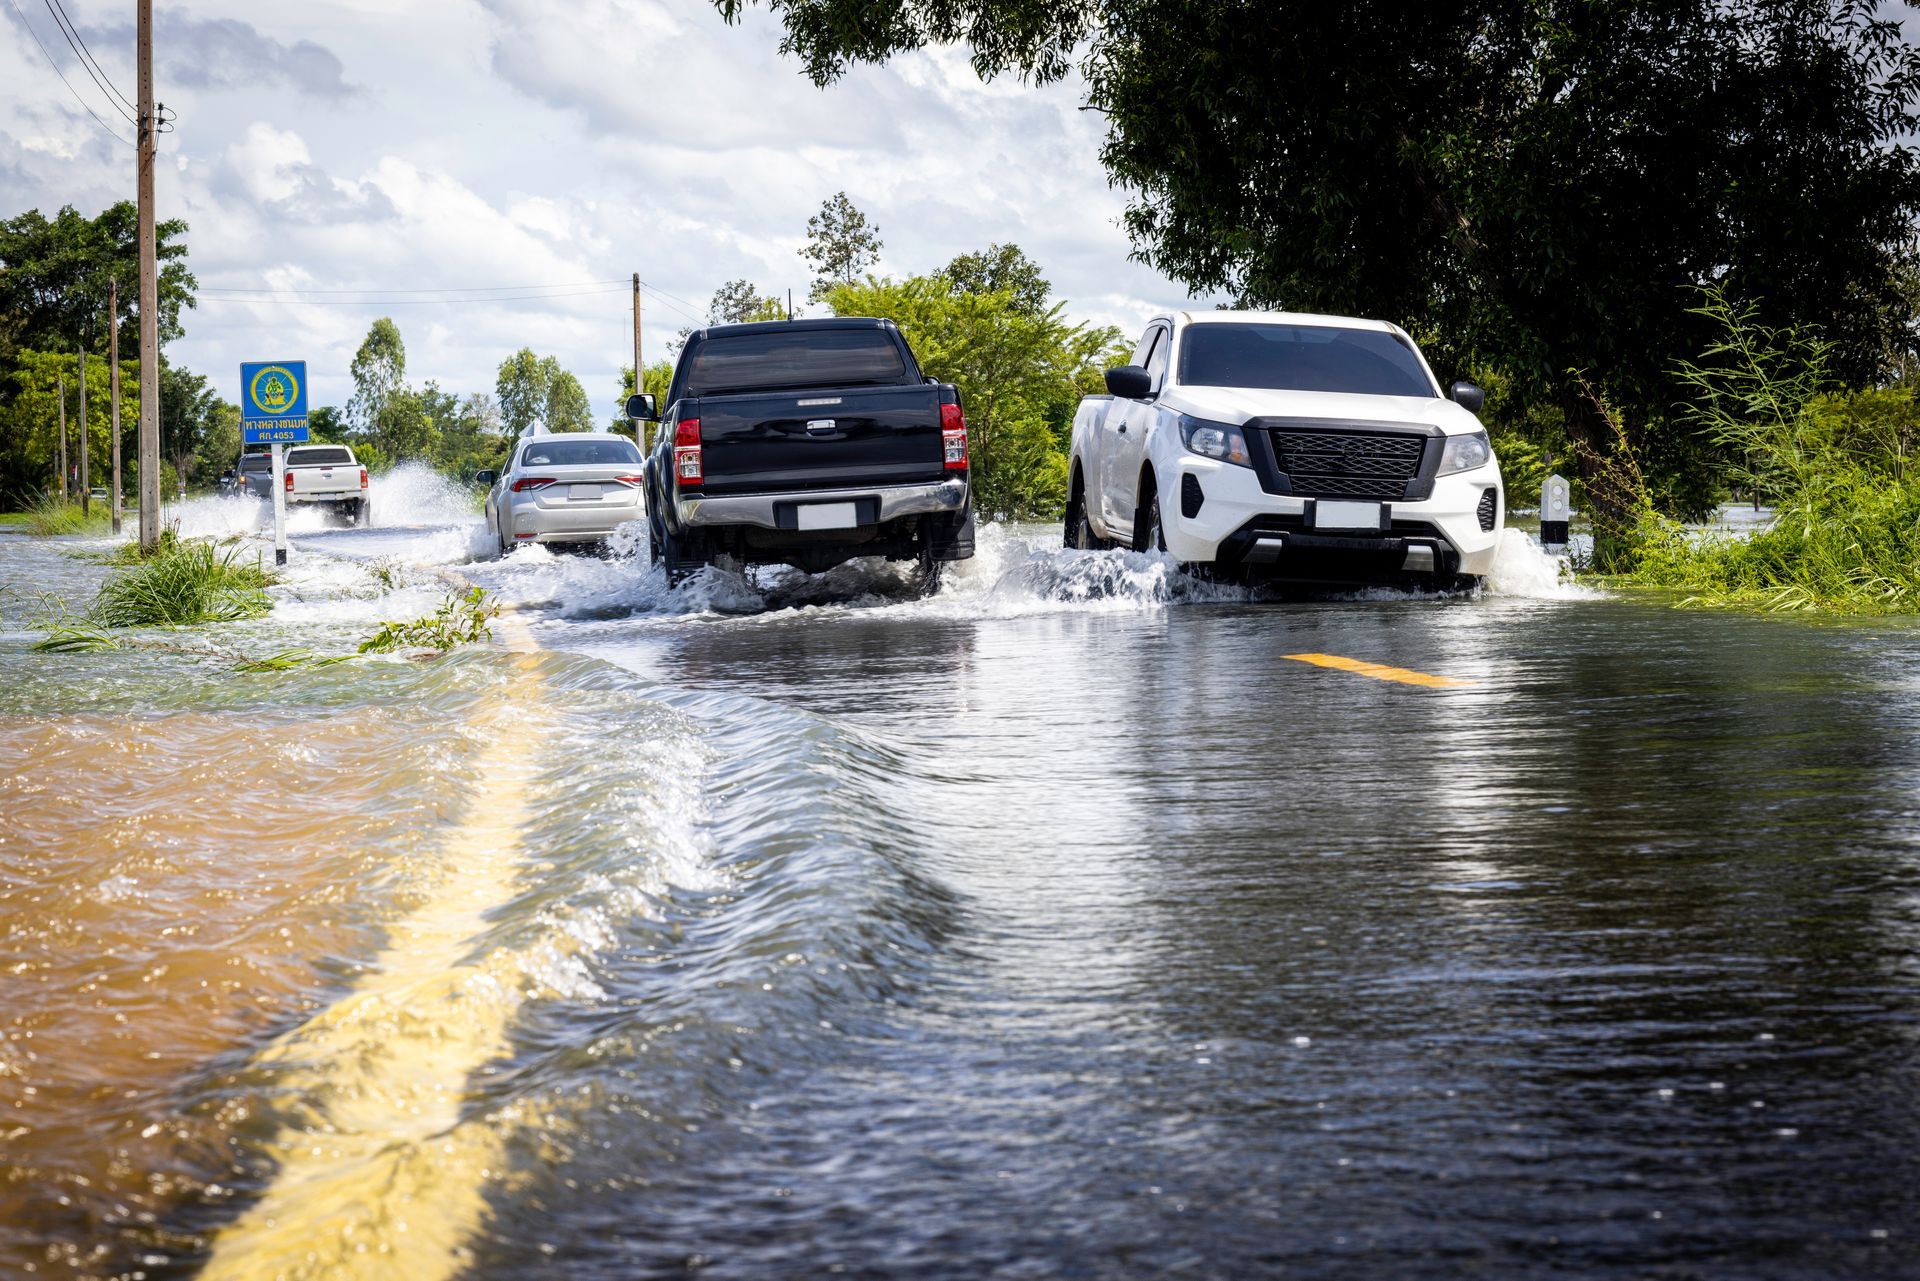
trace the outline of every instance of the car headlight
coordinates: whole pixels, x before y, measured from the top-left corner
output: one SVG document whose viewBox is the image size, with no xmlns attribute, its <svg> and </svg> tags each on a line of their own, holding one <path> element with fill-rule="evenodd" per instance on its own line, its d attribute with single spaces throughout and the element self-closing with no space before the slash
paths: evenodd
<svg viewBox="0 0 1920 1281">
<path fill-rule="evenodd" d="M 1492 459 L 1493 453 L 1487 433 L 1483 430 L 1447 438 L 1438 473 L 1444 475 L 1473 470 L 1484 465 Z"/>
<path fill-rule="evenodd" d="M 1251 467 L 1250 455 L 1241 427 L 1191 418 L 1183 415 L 1178 420 L 1180 434 L 1184 445 L 1191 452 L 1239 466 Z"/>
</svg>

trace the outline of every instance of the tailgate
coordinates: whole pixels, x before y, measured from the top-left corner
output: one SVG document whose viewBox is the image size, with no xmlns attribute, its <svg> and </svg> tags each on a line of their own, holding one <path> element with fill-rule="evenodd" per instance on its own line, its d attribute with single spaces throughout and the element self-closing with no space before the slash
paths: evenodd
<svg viewBox="0 0 1920 1281">
<path fill-rule="evenodd" d="M 945 477 L 941 429 L 942 388 L 929 384 L 699 398 L 682 407 L 682 417 L 700 419 L 706 493 L 767 492 L 938 482 Z"/>
<path fill-rule="evenodd" d="M 313 465 L 289 468 L 287 473 L 292 479 L 292 492 L 297 495 L 316 495 L 358 492 L 360 468 L 357 464 Z"/>
</svg>

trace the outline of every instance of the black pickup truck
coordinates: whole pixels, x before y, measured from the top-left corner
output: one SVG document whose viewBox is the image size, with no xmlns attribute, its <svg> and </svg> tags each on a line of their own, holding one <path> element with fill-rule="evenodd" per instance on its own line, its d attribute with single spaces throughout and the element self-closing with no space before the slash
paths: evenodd
<svg viewBox="0 0 1920 1281">
<path fill-rule="evenodd" d="M 672 377 L 663 414 L 652 395 L 635 395 L 626 406 L 631 419 L 660 423 L 644 469 L 647 516 L 653 558 L 677 581 L 709 563 L 784 564 L 817 573 L 859 556 L 914 562 L 922 590 L 937 589 L 943 564 L 973 556 L 975 536 L 965 420 L 956 388 L 924 378 L 904 337 L 891 322 L 868 318 L 833 318 L 713 326 L 688 335 Z"/>
</svg>

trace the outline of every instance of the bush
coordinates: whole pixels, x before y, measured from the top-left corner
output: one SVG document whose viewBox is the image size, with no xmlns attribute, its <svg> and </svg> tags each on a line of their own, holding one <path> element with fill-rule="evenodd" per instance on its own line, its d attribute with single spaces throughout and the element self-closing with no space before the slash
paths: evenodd
<svg viewBox="0 0 1920 1281">
<path fill-rule="evenodd" d="M 155 555 L 108 579 L 85 614 L 90 621 L 103 627 L 178 626 L 261 617 L 271 610 L 271 602 L 263 589 L 272 579 L 258 561 L 239 560 L 236 548 L 220 553 L 210 541 L 191 541 Z"/>
<path fill-rule="evenodd" d="M 1636 456 L 1615 423 L 1615 448 L 1596 468 L 1595 486 L 1607 485 L 1620 517 L 1613 528 L 1597 529 L 1596 563 L 1630 582 L 1690 590 L 1686 603 L 1861 614 L 1920 612 L 1920 480 L 1908 463 L 1920 434 L 1909 388 L 1842 393 L 1826 390 L 1827 344 L 1795 329 L 1773 329 L 1759 324 L 1752 309 L 1733 306 L 1717 291 L 1709 291 L 1699 313 L 1717 322 L 1723 334 L 1696 363 L 1686 362 L 1676 373 L 1695 394 L 1681 414 L 1736 461 L 1727 466 L 1730 477 L 1774 499 L 1774 524 L 1745 538 L 1697 533 L 1659 515 L 1647 493 Z"/>
</svg>

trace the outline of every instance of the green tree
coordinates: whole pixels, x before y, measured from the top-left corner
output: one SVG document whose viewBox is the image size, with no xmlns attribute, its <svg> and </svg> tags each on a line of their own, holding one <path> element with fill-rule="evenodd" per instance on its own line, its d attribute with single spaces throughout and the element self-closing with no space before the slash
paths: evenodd
<svg viewBox="0 0 1920 1281">
<path fill-rule="evenodd" d="M 204 375 L 194 373 L 184 367 L 163 363 L 160 373 L 160 432 L 162 453 L 180 478 L 190 481 L 196 479 L 197 465 L 208 450 L 218 423 L 218 409 L 223 403 Z"/>
<path fill-rule="evenodd" d="M 713 294 L 708 313 L 708 323 L 713 324 L 741 323 L 768 318 L 764 313 L 770 305 L 777 311 L 780 304 L 775 300 L 762 296 L 751 282 L 743 278 L 726 282 Z"/>
<path fill-rule="evenodd" d="M 592 431 L 594 425 L 590 399 L 576 376 L 570 372 L 560 368 L 556 359 L 549 356 L 546 361 L 551 364 L 551 376 L 548 382 L 545 420 L 549 431 L 558 432 Z"/>
<path fill-rule="evenodd" d="M 809 218 L 807 223 L 808 243 L 801 253 L 816 273 L 809 300 L 820 301 L 834 286 L 852 284 L 877 261 L 882 244 L 877 227 L 870 224 L 865 214 L 854 205 L 842 190 L 825 201 L 817 214 Z"/>
<path fill-rule="evenodd" d="M 381 407 L 371 432 L 372 442 L 389 458 L 395 461 L 431 458 L 439 442 L 439 431 L 425 404 L 421 393 L 403 388 L 389 396 Z"/>
<path fill-rule="evenodd" d="M 1052 285 L 1041 275 L 1039 267 L 1016 245 L 995 243 L 984 251 L 957 255 L 943 271 L 957 292 L 986 293 L 1004 290 L 1012 294 L 1016 305 L 1035 315 L 1046 312 Z"/>
<path fill-rule="evenodd" d="M 540 357 L 525 347 L 504 360 L 498 370 L 496 389 L 499 415 L 510 437 L 518 437 L 536 422 L 555 432 L 592 430 L 592 405 L 576 376 L 562 368 L 555 356 Z"/>
<path fill-rule="evenodd" d="M 333 406 L 318 406 L 310 409 L 308 420 L 310 436 L 316 443 L 348 443 L 349 428 L 344 416 L 338 408 Z"/>
<path fill-rule="evenodd" d="M 0 222 L 0 313 L 9 319 L 11 341 L 19 347 L 42 350 L 72 349 L 80 343 L 96 354 L 107 349 L 106 314 L 109 282 L 118 279 L 121 351 L 137 355 L 138 251 L 136 205 L 120 200 L 90 220 L 66 205 L 50 220 L 34 209 Z M 181 336 L 180 310 L 193 307 L 197 281 L 186 266 L 185 221 L 170 219 L 156 224 L 159 335 L 163 345 Z"/>
<path fill-rule="evenodd" d="M 390 400 L 403 389 L 406 363 L 404 343 L 397 327 L 390 318 L 382 317 L 374 322 L 352 361 L 350 371 L 356 388 L 346 410 L 348 422 L 357 432 L 376 433 L 382 412 Z"/>
<path fill-rule="evenodd" d="M 0 467 L 13 487 L 4 496 L 15 502 L 56 483 L 60 428 L 60 399 L 64 385 L 69 460 L 76 468 L 80 443 L 78 395 L 79 362 L 75 352 L 16 352 L 16 364 L 6 380 L 7 394 L 0 406 Z M 110 374 L 106 360 L 87 360 L 87 406 L 90 471 L 96 483 L 110 483 L 111 435 Z M 138 413 L 138 363 L 122 360 L 121 417 L 123 436 L 123 459 L 130 472 L 134 431 Z"/>
<path fill-rule="evenodd" d="M 897 282 L 873 279 L 832 289 L 825 299 L 836 314 L 883 317 L 899 325 L 928 375 L 957 385 L 968 423 L 977 507 L 986 515 L 1052 516 L 1064 501 L 1068 469 L 1065 441 L 1079 397 L 1098 384 L 1106 364 L 1120 360 L 1118 330 L 1070 324 L 1061 318 L 1062 305 L 1037 315 L 1026 308 L 1012 289 L 956 294 L 945 277 L 916 277 Z"/>
<path fill-rule="evenodd" d="M 672 361 L 658 361 L 645 365 L 642 390 L 654 394 L 660 410 L 664 413 L 667 408 L 667 395 L 674 367 Z M 621 371 L 621 388 L 613 416 L 608 423 L 608 429 L 628 434 L 634 434 L 634 427 L 625 414 L 625 401 L 635 392 L 632 366 L 622 366 Z"/>
<path fill-rule="evenodd" d="M 1581 371 L 1644 429 L 1685 430 L 1665 421 L 1674 360 L 1704 345 L 1691 287 L 1720 280 L 1733 298 L 1762 300 L 1773 323 L 1817 324 L 1836 344 L 1836 372 L 1853 383 L 1870 379 L 1893 351 L 1911 351 L 1915 298 L 1900 282 L 1913 261 L 1920 178 L 1914 147 L 1920 48 L 1903 41 L 1898 20 L 1867 0 L 1452 0 L 1427 5 L 1274 3 L 1230 6 L 1186 0 L 768 0 L 786 26 L 785 46 L 824 84 L 850 65 L 935 43 L 965 40 L 980 73 L 1060 78 L 1081 46 L 1090 106 L 1108 122 L 1102 158 L 1113 182 L 1132 193 L 1125 221 L 1141 258 L 1198 290 L 1222 290 L 1253 304 L 1382 316 L 1440 334 L 1443 367 L 1482 358 L 1510 372 L 1525 395 L 1559 405 L 1575 440 L 1598 450 L 1611 434 L 1574 371 Z M 715 0 L 729 20 L 740 16 L 745 0 Z"/>
</svg>

